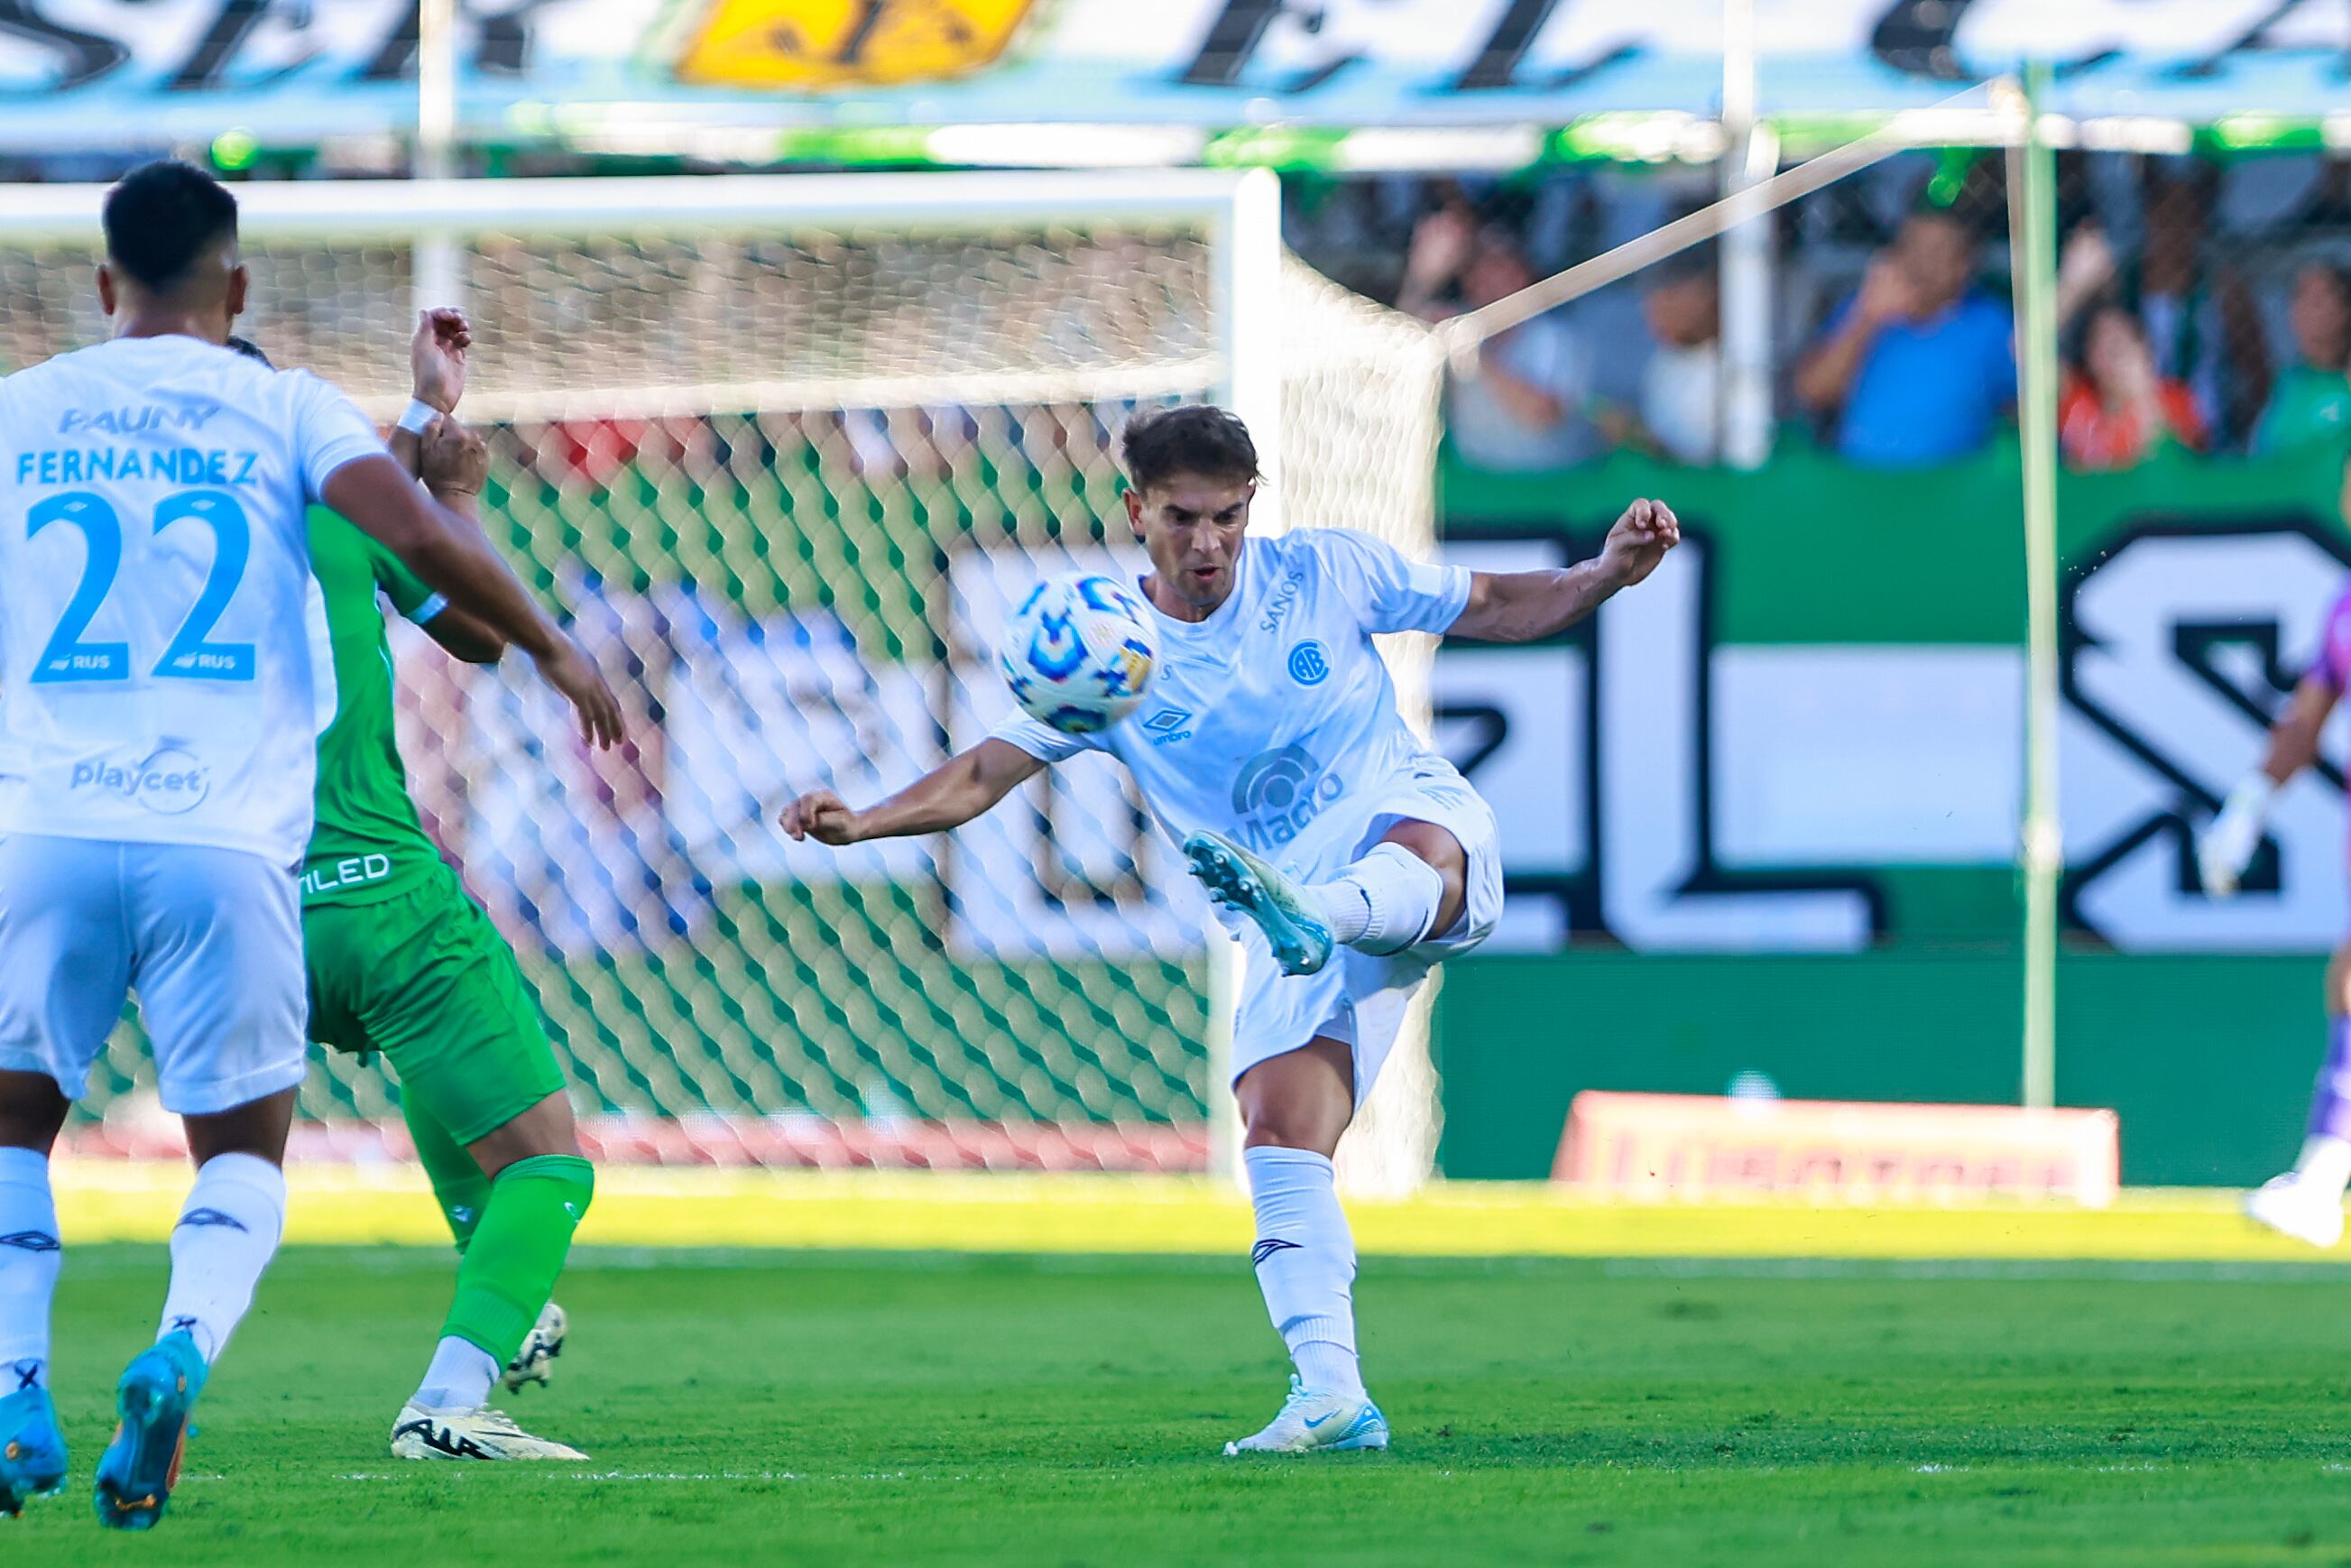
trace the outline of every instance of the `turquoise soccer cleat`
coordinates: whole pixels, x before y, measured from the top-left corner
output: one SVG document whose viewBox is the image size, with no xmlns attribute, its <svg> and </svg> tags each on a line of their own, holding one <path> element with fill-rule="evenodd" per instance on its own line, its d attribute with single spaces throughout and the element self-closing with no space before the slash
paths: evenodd
<svg viewBox="0 0 2351 1568">
<path fill-rule="evenodd" d="M 1335 946 L 1332 933 L 1321 916 L 1311 909 L 1296 883 L 1283 872 L 1218 834 L 1200 831 L 1186 837 L 1182 847 L 1190 868 L 1216 903 L 1248 915 L 1265 934 L 1278 965 L 1285 975 L 1311 975 L 1327 966 Z"/>
<path fill-rule="evenodd" d="M 61 1490 L 67 1474 L 67 1451 L 49 1391 L 37 1386 L 20 1390 L 0 1400 L 0 1515 L 13 1517 L 20 1513 L 26 1500 L 54 1494 Z"/>
<path fill-rule="evenodd" d="M 208 1365 L 185 1330 L 166 1336 L 131 1362 L 118 1385 L 119 1429 L 98 1465 L 95 1504 L 101 1523 L 116 1530 L 151 1529 L 162 1516 L 178 1477 L 188 1434 L 190 1415 L 208 1379 Z"/>
</svg>

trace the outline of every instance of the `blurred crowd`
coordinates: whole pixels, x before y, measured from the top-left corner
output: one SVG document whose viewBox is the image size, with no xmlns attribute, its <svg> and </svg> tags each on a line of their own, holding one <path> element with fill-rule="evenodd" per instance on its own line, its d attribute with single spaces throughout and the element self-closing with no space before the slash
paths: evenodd
<svg viewBox="0 0 2351 1568">
<path fill-rule="evenodd" d="M 2287 154 L 2219 161 L 2079 153 L 2060 160 L 2060 442 L 2064 461 L 2079 470 L 2130 467 L 2168 448 L 2255 457 L 2313 443 L 2351 444 L 2351 160 Z M 1781 209 L 1771 217 L 1776 288 L 1771 355 L 1778 443 L 1810 441 L 1859 466 L 1911 469 L 1968 458 L 2014 429 L 2017 382 L 2004 161 L 1998 153 L 1906 154 Z M 1490 338 L 1473 375 L 1457 376 L 1447 393 L 1448 436 L 1463 462 L 1503 472 L 1571 467 L 1628 446 L 1678 464 L 1712 465 L 1722 449 L 1724 382 L 1718 256 L 1704 246 Z M 1430 321 L 1483 307 L 1710 201 L 1712 172 L 1580 168 L 1505 181 L 1386 178 L 1293 186 L 1289 225 L 1292 246 L 1337 279 Z"/>
</svg>

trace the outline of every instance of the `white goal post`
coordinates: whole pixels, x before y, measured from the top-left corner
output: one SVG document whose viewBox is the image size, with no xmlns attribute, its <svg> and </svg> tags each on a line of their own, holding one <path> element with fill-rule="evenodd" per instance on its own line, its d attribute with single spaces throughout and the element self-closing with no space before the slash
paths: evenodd
<svg viewBox="0 0 2351 1568">
<path fill-rule="evenodd" d="M 493 431 L 492 528 L 630 672 L 632 703 L 664 727 L 639 778 L 531 751 L 529 692 L 511 682 L 457 687 L 423 658 L 402 663 L 412 769 L 434 825 L 524 954 L 592 1121 L 674 1123 L 783 1157 L 853 1125 L 862 1161 L 1237 1168 L 1220 1051 L 1231 1011 L 1221 939 L 1204 947 L 1179 862 L 1138 841 L 1123 787 L 1078 776 L 997 828 L 833 865 L 769 841 L 776 794 L 818 782 L 880 789 L 970 738 L 997 694 L 982 656 L 1006 580 L 1081 555 L 1116 555 L 1114 437 L 1129 410 L 1182 397 L 1216 399 L 1249 423 L 1268 465 L 1257 527 L 1352 525 L 1429 554 L 1442 356 L 1429 329 L 1330 285 L 1283 252 L 1279 179 L 1265 170 L 255 183 L 235 186 L 255 289 L 248 333 L 279 361 L 316 370 L 388 420 L 407 399 L 406 337 L 422 276 L 455 277 L 479 329 L 465 415 Z M 0 188 L 0 366 L 20 365 L 102 335 L 89 287 L 102 186 Z M 1430 1174 L 1437 1112 L 1424 1028 L 1401 1046 L 1341 1162 L 1353 1186 L 1402 1191 Z M 341 1059 L 305 1093 L 314 1114 L 383 1118 L 392 1103 L 373 1071 Z M 1412 716 L 1427 723 L 1427 638 L 1390 649 Z M 111 1057 L 118 1096 L 141 1087 L 135 1051 Z M 595 820 L 575 829 L 556 821 L 592 796 Z"/>
</svg>

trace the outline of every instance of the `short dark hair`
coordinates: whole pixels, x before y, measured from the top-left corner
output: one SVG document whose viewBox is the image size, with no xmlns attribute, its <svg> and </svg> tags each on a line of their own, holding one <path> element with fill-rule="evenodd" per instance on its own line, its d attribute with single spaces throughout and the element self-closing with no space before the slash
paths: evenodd
<svg viewBox="0 0 2351 1568">
<path fill-rule="evenodd" d="M 200 257 L 237 235 L 237 204 L 226 187 L 210 174 L 187 162 L 169 160 L 148 162 L 131 172 L 109 192 L 103 205 L 102 221 L 109 260 L 117 270 L 152 293 L 169 294 L 183 284 Z"/>
<path fill-rule="evenodd" d="M 1138 490 L 1145 490 L 1186 473 L 1214 480 L 1255 484 L 1260 477 L 1258 451 L 1243 422 L 1228 411 L 1207 404 L 1189 404 L 1136 415 L 1125 427 L 1120 442 L 1129 482 Z"/>
</svg>

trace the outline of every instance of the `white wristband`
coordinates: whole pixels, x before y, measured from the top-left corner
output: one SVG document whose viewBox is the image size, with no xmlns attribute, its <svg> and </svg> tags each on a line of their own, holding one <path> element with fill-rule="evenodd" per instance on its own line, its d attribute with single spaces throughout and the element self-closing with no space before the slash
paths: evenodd
<svg viewBox="0 0 2351 1568">
<path fill-rule="evenodd" d="M 442 416 L 441 411 L 420 399 L 413 398 L 396 424 L 397 428 L 421 436 L 432 423 Z"/>
</svg>

